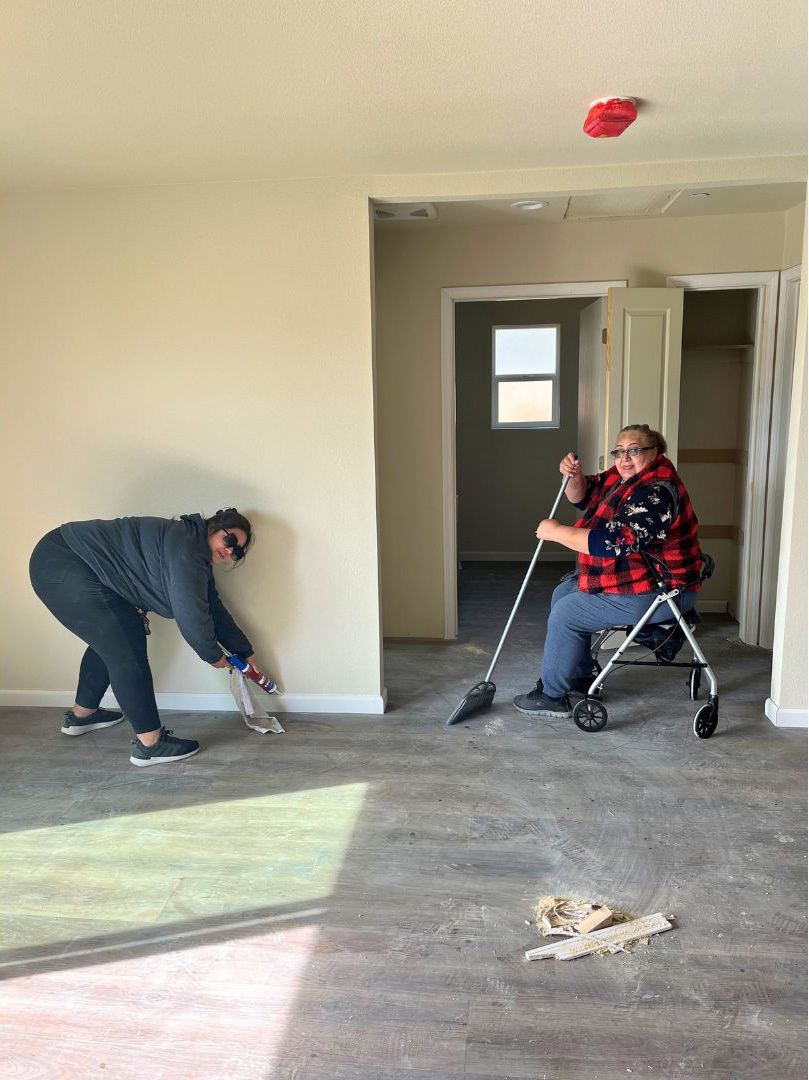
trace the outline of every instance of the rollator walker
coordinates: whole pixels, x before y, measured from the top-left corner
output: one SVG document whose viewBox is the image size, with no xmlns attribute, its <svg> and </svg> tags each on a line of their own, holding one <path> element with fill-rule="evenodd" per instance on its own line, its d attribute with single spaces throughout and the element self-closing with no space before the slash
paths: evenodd
<svg viewBox="0 0 809 1080">
<path fill-rule="evenodd" d="M 702 671 L 706 672 L 710 687 L 708 702 L 700 707 L 694 716 L 693 731 L 698 738 L 707 739 L 714 733 L 718 722 L 718 686 L 716 678 L 694 636 L 693 629 L 700 621 L 696 609 L 682 614 L 675 603 L 677 596 L 712 576 L 715 564 L 711 556 L 702 553 L 699 577 L 683 586 L 672 587 L 664 581 L 667 568 L 663 562 L 650 556 L 647 552 L 640 552 L 656 584 L 657 595 L 638 623 L 633 626 L 612 626 L 599 633 L 592 647 L 593 664 L 596 675 L 583 698 L 574 705 L 573 720 L 579 728 L 588 732 L 598 732 L 607 725 L 608 711 L 600 699 L 602 685 L 610 675 L 622 666 L 644 666 L 688 668 L 690 672 L 687 683 L 692 702 L 698 700 Z M 616 631 L 626 633 L 626 638 L 603 669 L 598 661 L 598 654 L 607 638 Z M 624 653 L 633 645 L 643 646 L 653 652 L 654 660 L 623 660 Z M 664 603 L 670 608 L 674 619 L 652 624 L 650 620 Z M 694 653 L 689 663 L 676 663 L 674 659 L 687 640 Z"/>
</svg>

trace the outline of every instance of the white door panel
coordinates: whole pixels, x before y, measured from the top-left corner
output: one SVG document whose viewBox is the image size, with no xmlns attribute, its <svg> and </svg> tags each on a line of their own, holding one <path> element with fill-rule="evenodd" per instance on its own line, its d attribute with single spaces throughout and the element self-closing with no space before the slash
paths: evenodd
<svg viewBox="0 0 809 1080">
<path fill-rule="evenodd" d="M 607 408 L 606 439 L 611 444 L 620 429 L 630 423 L 648 424 L 662 433 L 668 442 L 668 455 L 676 466 L 678 447 L 679 407 L 683 308 L 683 288 L 662 289 L 610 289 L 608 293 L 607 387 Z M 604 445 L 605 455 L 611 446 Z"/>
</svg>

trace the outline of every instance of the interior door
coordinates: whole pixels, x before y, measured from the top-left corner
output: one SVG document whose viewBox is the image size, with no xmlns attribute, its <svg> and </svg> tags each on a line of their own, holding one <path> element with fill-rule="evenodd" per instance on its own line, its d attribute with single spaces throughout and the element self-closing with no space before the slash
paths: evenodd
<svg viewBox="0 0 809 1080">
<path fill-rule="evenodd" d="M 601 452 L 606 454 L 620 429 L 631 423 L 647 423 L 664 435 L 668 444 L 668 455 L 676 466 L 678 451 L 680 376 L 684 290 L 680 288 L 628 289 L 609 289 L 607 298 L 606 417 L 605 443 Z"/>
<path fill-rule="evenodd" d="M 605 423 L 606 351 L 606 297 L 600 297 L 580 312 L 578 407 L 578 434 L 577 449 L 585 474 L 593 474 L 605 470 L 604 457 Z"/>
</svg>

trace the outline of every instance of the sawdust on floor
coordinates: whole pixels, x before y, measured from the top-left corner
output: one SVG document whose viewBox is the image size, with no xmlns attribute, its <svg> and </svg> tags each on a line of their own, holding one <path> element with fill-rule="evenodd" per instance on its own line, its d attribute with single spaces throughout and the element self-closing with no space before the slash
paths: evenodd
<svg viewBox="0 0 809 1080">
<path fill-rule="evenodd" d="M 579 897 L 561 897 L 548 895 L 541 898 L 532 910 L 541 936 L 563 935 L 573 938 L 579 936 L 574 926 L 594 911 L 603 906 L 609 907 L 613 913 L 612 926 L 631 921 L 639 917 L 632 913 L 620 910 L 603 900 L 594 901 Z M 621 944 L 621 951 L 631 952 L 635 946 L 649 944 L 649 937 L 633 942 Z M 593 955 L 599 956 L 612 955 L 612 950 L 605 948 L 594 951 Z"/>
</svg>

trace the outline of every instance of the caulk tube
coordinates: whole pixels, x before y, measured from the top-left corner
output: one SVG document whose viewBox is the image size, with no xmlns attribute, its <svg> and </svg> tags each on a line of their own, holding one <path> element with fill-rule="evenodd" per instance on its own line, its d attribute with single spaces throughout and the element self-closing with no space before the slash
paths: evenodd
<svg viewBox="0 0 809 1080">
<path fill-rule="evenodd" d="M 227 662 L 242 673 L 246 677 L 255 683 L 268 694 L 273 694 L 277 692 L 277 686 L 269 676 L 265 675 L 253 667 L 241 657 L 234 654 L 225 653 Z"/>
</svg>

